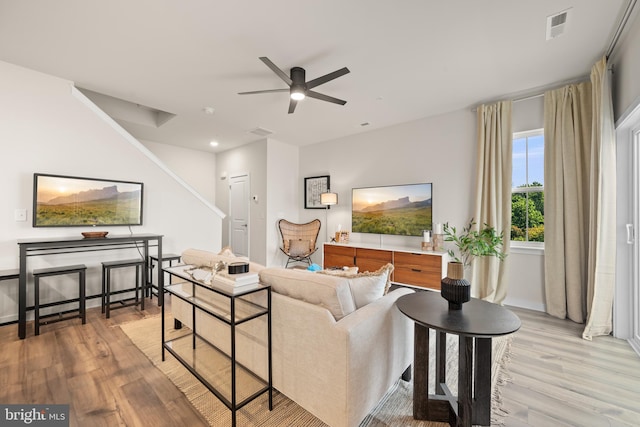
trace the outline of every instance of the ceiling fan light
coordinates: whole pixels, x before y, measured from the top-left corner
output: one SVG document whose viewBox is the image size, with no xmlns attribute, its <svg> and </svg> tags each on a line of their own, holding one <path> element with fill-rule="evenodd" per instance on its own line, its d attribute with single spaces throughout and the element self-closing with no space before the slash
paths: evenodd
<svg viewBox="0 0 640 427">
<path fill-rule="evenodd" d="M 302 100 L 305 98 L 305 94 L 303 90 L 299 89 L 292 89 L 290 95 L 291 99 L 298 101 Z"/>
</svg>

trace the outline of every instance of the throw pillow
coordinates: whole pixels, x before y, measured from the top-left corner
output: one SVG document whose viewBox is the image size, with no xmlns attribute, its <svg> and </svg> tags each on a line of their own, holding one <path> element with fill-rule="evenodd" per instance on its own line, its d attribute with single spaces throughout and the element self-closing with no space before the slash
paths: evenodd
<svg viewBox="0 0 640 427">
<path fill-rule="evenodd" d="M 220 252 L 217 254 L 220 255 L 230 257 L 235 257 L 235 255 L 233 252 L 231 247 L 229 246 L 225 246 L 227 247 L 222 248 Z"/>
<path fill-rule="evenodd" d="M 310 240 L 289 240 L 289 254 L 292 256 L 303 256 L 309 253 L 310 244 Z"/>
<path fill-rule="evenodd" d="M 395 267 L 389 263 L 374 272 L 366 272 L 355 274 L 349 272 L 331 271 L 322 271 L 321 273 L 348 278 L 350 287 L 357 310 L 358 309 L 380 298 L 386 294 L 390 286 L 391 273 Z"/>
</svg>

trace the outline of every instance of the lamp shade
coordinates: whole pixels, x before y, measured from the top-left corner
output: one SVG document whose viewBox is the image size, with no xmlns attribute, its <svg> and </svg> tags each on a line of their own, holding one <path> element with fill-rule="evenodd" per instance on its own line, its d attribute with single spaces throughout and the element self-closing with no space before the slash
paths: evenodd
<svg viewBox="0 0 640 427">
<path fill-rule="evenodd" d="M 327 193 L 321 193 L 320 198 L 320 203 L 323 205 L 327 206 L 332 205 L 336 205 L 338 202 L 338 197 L 337 193 L 325 192 Z"/>
</svg>

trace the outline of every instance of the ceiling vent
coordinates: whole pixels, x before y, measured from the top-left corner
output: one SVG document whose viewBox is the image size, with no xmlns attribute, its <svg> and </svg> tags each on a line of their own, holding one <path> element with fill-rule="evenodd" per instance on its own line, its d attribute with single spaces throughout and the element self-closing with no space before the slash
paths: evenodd
<svg viewBox="0 0 640 427">
<path fill-rule="evenodd" d="M 566 32 L 568 23 L 569 21 L 571 8 L 558 13 L 547 17 L 546 28 L 546 40 L 548 41 L 562 35 Z"/>
<path fill-rule="evenodd" d="M 271 135 L 273 132 L 267 129 L 259 127 L 258 127 L 254 129 L 249 132 L 252 133 L 256 135 L 264 137 L 265 136 Z"/>
</svg>

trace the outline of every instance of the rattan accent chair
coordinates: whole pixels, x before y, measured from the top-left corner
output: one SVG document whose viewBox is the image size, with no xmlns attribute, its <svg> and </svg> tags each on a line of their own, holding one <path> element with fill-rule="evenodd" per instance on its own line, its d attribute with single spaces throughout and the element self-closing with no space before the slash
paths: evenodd
<svg viewBox="0 0 640 427">
<path fill-rule="evenodd" d="M 320 220 L 316 219 L 308 223 L 302 224 L 298 224 L 290 222 L 284 219 L 278 220 L 278 225 L 282 238 L 282 245 L 281 250 L 288 258 L 285 268 L 288 268 L 289 264 L 295 262 L 304 262 L 311 266 L 312 261 L 310 257 L 317 249 L 316 244 L 321 224 Z"/>
</svg>

